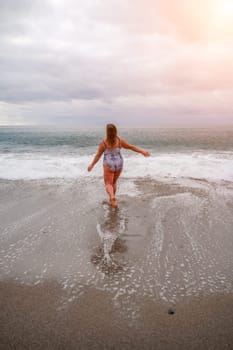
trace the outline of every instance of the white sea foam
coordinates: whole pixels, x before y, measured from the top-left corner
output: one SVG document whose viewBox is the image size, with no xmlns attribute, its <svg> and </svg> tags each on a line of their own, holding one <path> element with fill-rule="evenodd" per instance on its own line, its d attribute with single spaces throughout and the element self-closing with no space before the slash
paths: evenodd
<svg viewBox="0 0 233 350">
<path fill-rule="evenodd" d="M 148 177 L 155 178 L 168 177 L 183 178 L 187 177 L 202 178 L 210 180 L 226 180 L 233 181 L 233 152 L 212 153 L 202 152 L 194 152 L 192 153 L 181 153 L 155 154 L 148 158 L 145 158 L 138 154 L 126 155 L 124 158 L 124 170 L 122 176 L 129 178 Z M 69 155 L 55 156 L 54 154 L 16 153 L 7 154 L 0 154 L 0 178 L 5 179 L 31 179 L 54 178 L 58 178 L 93 177 L 97 177 L 102 176 L 102 161 L 100 161 L 91 172 L 87 172 L 87 167 L 94 157 L 86 155 L 80 156 Z"/>
</svg>

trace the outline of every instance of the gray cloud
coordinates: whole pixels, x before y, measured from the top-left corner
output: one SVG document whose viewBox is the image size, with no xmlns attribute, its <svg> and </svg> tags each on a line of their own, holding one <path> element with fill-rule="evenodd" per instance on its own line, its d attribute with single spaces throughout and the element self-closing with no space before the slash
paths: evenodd
<svg viewBox="0 0 233 350">
<path fill-rule="evenodd" d="M 48 121 L 53 122 L 57 119 L 61 122 L 79 120 L 83 117 L 92 123 L 103 115 L 104 119 L 121 115 L 129 116 L 133 113 L 136 119 L 144 118 L 152 121 L 160 119 L 174 121 L 188 114 L 195 115 L 200 119 L 215 118 L 213 108 L 224 116 L 227 122 L 231 121 L 232 104 L 229 91 L 232 91 L 233 80 L 232 73 L 233 51 L 228 42 L 211 40 L 206 45 L 204 31 L 204 21 L 198 30 L 195 21 L 201 16 L 197 11 L 196 17 L 192 15 L 193 8 L 182 7 L 178 2 L 158 1 L 94 0 L 85 2 L 70 0 L 16 1 L 11 0 L 6 2 L 0 2 L 0 70 L 1 74 L 0 87 L 0 122 L 25 122 L 33 120 L 37 123 Z M 197 9 L 201 2 L 193 2 L 193 6 Z M 178 5 L 174 13 L 174 4 Z M 215 103 L 210 102 L 214 97 Z M 183 19 L 184 13 L 187 18 Z"/>
</svg>

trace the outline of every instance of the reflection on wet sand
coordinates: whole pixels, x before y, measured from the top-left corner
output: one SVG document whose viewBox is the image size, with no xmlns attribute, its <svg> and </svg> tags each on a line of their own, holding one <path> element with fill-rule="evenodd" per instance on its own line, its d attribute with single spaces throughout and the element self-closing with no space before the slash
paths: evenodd
<svg viewBox="0 0 233 350">
<path fill-rule="evenodd" d="M 114 260 L 112 254 L 118 252 L 124 252 L 127 250 L 127 246 L 125 244 L 125 240 L 121 239 L 121 235 L 126 229 L 126 224 L 127 220 L 119 209 L 114 209 L 110 207 L 106 204 L 103 205 L 104 212 L 103 219 L 100 220 L 100 224 L 98 221 L 96 228 L 101 241 L 101 246 L 97 248 L 97 251 L 92 255 L 91 259 L 92 263 L 98 265 L 102 272 L 107 273 L 105 274 L 116 272 L 122 270 L 123 266 L 115 259 Z"/>
</svg>

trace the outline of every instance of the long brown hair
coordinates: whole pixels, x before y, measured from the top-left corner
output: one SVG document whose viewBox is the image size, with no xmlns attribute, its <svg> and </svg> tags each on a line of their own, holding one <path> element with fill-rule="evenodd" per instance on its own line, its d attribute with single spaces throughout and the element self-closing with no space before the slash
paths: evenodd
<svg viewBox="0 0 233 350">
<path fill-rule="evenodd" d="M 110 145 L 114 145 L 117 135 L 117 129 L 115 125 L 113 124 L 107 124 L 106 127 L 106 131 L 107 141 Z"/>
</svg>

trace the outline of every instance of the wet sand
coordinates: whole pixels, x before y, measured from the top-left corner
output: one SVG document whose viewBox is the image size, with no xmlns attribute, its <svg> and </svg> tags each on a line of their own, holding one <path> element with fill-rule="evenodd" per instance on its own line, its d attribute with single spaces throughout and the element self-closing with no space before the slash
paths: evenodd
<svg viewBox="0 0 233 350">
<path fill-rule="evenodd" d="M 119 189 L 119 210 L 109 209 L 101 180 L 91 178 L 75 180 L 52 179 L 28 181 L 0 181 L 0 245 L 0 325 L 0 349 L 223 349 L 231 349 L 233 345 L 233 256 L 232 214 L 233 204 L 233 184 L 224 182 L 216 184 L 199 179 L 168 179 L 162 181 L 121 179 Z"/>
<path fill-rule="evenodd" d="M 233 299 L 232 295 L 221 295 L 186 299 L 178 303 L 174 309 L 175 314 L 169 315 L 167 311 L 168 304 L 146 298 L 141 299 L 142 309 L 139 323 L 132 328 L 119 314 L 116 310 L 109 294 L 91 287 L 87 287 L 84 294 L 64 309 L 58 309 L 59 301 L 66 294 L 56 282 L 51 282 L 36 286 L 23 286 L 10 282 L 3 282 L 0 287 L 1 293 L 1 349 L 188 349 L 232 349 L 232 305 Z"/>
</svg>

